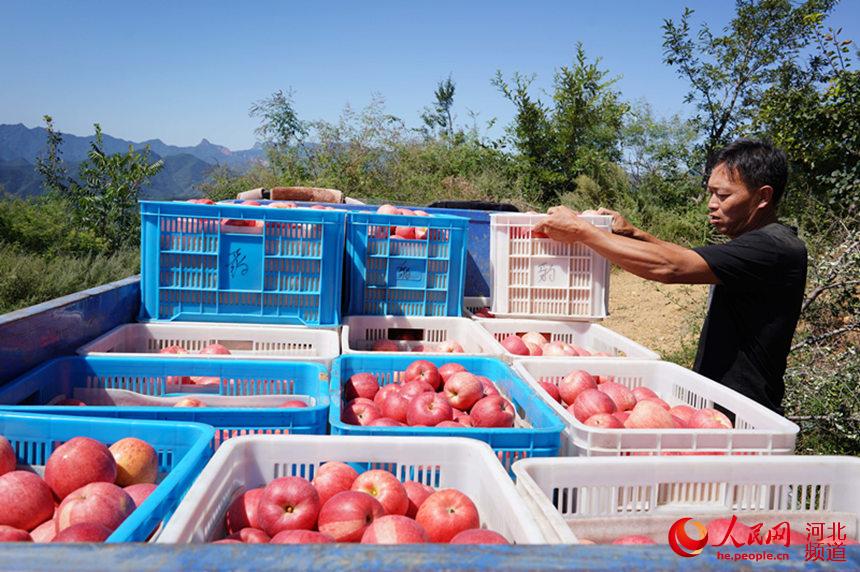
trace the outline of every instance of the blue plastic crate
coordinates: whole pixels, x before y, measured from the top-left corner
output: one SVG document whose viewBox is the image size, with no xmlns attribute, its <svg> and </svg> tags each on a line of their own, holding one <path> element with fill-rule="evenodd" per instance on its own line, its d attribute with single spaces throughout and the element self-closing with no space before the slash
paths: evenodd
<svg viewBox="0 0 860 572">
<path fill-rule="evenodd" d="M 214 446 L 233 436 L 248 434 L 326 434 L 329 403 L 328 371 L 322 365 L 302 362 L 275 362 L 194 358 L 183 359 L 100 357 L 65 357 L 52 360 L 0 388 L 0 408 L 8 410 L 65 415 L 199 422 L 215 427 Z M 252 408 L 222 407 L 187 408 L 135 406 L 88 406 L 84 407 L 45 405 L 59 395 L 72 397 L 74 388 L 100 388 L 129 390 L 149 396 L 190 395 L 208 393 L 230 396 L 279 395 L 301 395 L 313 398 L 314 404 L 306 408 Z M 221 386 L 184 386 L 181 393 L 171 393 L 166 378 L 183 376 L 222 377 Z"/>
<path fill-rule="evenodd" d="M 422 357 L 355 354 L 340 357 L 332 363 L 331 402 L 329 420 L 332 434 L 357 435 L 436 436 L 453 436 L 474 438 L 488 443 L 497 453 L 501 462 L 508 471 L 515 461 L 523 458 L 558 456 L 563 423 L 547 404 L 509 367 L 498 359 L 478 357 Z M 449 363 L 459 363 L 471 373 L 488 377 L 512 403 L 521 417 L 530 424 L 532 428 L 482 428 L 382 427 L 357 426 L 341 422 L 342 402 L 342 388 L 352 375 L 358 373 L 373 373 L 377 378 L 381 386 L 398 381 L 400 376 L 415 359 L 425 359 L 439 366 Z"/>
<path fill-rule="evenodd" d="M 333 210 L 285 209 L 220 204 L 209 205 L 180 202 L 159 202 L 141 201 L 141 260 L 142 288 L 141 320 L 208 321 L 332 326 L 339 325 L 346 211 Z"/>
<path fill-rule="evenodd" d="M 4 412 L 0 411 L 0 434 L 9 440 L 15 450 L 20 465 L 43 466 L 54 450 L 63 443 L 75 437 L 89 437 L 109 446 L 122 438 L 133 437 L 147 441 L 157 451 L 159 459 L 159 473 L 167 474 L 146 500 L 108 537 L 107 542 L 144 542 L 162 521 L 168 520 L 213 453 L 210 445 L 214 432 L 212 428 L 201 424 L 140 421 L 122 421 L 85 417 L 74 417 Z"/>
<path fill-rule="evenodd" d="M 441 215 L 426 217 L 350 212 L 347 218 L 347 254 L 349 293 L 348 313 L 352 315 L 458 316 L 462 313 L 468 223 L 466 219 Z M 390 230 L 396 226 L 427 228 L 426 239 L 397 239 Z"/>
<path fill-rule="evenodd" d="M 471 297 L 487 297 L 491 296 L 492 273 L 490 263 L 490 214 L 496 211 L 488 211 L 469 209 L 452 209 L 429 207 L 423 207 L 404 205 L 414 209 L 420 209 L 432 215 L 447 215 L 456 216 L 467 219 L 469 223 L 464 291 L 464 296 Z M 305 206 L 320 204 L 352 212 L 376 212 L 378 205 L 366 205 L 331 203 L 320 203 L 293 201 L 296 205 Z M 259 200 L 262 205 L 278 201 Z M 224 202 L 241 204 L 241 200 Z"/>
</svg>

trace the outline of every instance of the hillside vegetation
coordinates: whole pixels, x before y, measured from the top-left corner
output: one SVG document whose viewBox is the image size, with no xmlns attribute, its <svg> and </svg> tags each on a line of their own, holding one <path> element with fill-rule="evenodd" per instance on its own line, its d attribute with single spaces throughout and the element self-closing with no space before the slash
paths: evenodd
<svg viewBox="0 0 860 572">
<path fill-rule="evenodd" d="M 222 200 L 248 188 L 296 185 L 331 187 L 370 201 L 423 204 L 442 199 L 491 199 L 538 209 L 561 203 L 580 209 L 607 206 L 661 238 L 690 246 L 717 240 L 706 221 L 705 162 L 711 153 L 738 137 L 768 138 L 788 153 L 792 171 L 780 218 L 797 227 L 811 254 L 807 295 L 787 374 L 787 414 L 802 424 L 801 452 L 860 454 L 860 357 L 858 353 L 860 322 L 860 72 L 854 69 L 855 45 L 826 24 L 832 0 L 738 0 L 735 16 L 726 30 L 692 29 L 690 10 L 663 23 L 664 62 L 688 83 L 693 116 L 656 117 L 647 102 L 629 102 L 618 89 L 613 74 L 578 45 L 569 63 L 557 67 L 549 94 L 533 88 L 533 75 L 497 73 L 491 81 L 516 112 L 502 137 L 490 139 L 478 113 L 459 119 L 454 78 L 441 80 L 427 107 L 413 120 L 390 115 L 381 96 L 361 111 L 346 107 L 337 122 L 306 120 L 294 110 L 290 91 L 279 91 L 252 104 L 250 113 L 260 120 L 258 134 L 267 158 L 241 175 L 226 167 L 216 168 L 194 193 Z M 48 143 L 36 168 L 47 195 L 31 200 L 6 199 L 0 202 L 0 312 L 137 272 L 139 225 L 136 203 L 142 186 L 165 167 L 145 150 L 107 154 L 98 135 L 91 143 L 87 159 L 74 167 L 65 164 L 59 151 L 62 138 L 47 117 Z M 702 310 L 693 310 L 677 330 L 677 345 L 667 356 L 689 367 Z"/>
</svg>

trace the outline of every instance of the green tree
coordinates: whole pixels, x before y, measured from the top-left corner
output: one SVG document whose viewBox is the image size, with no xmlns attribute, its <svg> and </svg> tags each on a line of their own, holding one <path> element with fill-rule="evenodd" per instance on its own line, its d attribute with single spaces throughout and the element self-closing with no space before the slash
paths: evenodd
<svg viewBox="0 0 860 572">
<path fill-rule="evenodd" d="M 435 100 L 432 108 L 428 107 L 422 112 L 421 117 L 424 124 L 423 131 L 427 137 L 434 137 L 437 133 L 451 141 L 454 139 L 454 124 L 453 107 L 456 85 L 450 76 L 445 80 L 439 81 L 436 89 L 434 93 Z"/>
<path fill-rule="evenodd" d="M 270 97 L 254 102 L 249 111 L 250 116 L 260 118 L 260 123 L 255 132 L 265 146 L 270 168 L 277 179 L 284 184 L 295 184 L 307 177 L 307 172 L 304 160 L 307 154 L 304 142 L 308 136 L 308 125 L 300 119 L 294 107 L 292 88 L 285 93 L 281 90 L 274 92 Z"/>
<path fill-rule="evenodd" d="M 773 84 L 782 66 L 795 60 L 802 49 L 808 46 L 814 38 L 816 22 L 833 8 L 836 0 L 806 0 L 796 4 L 788 0 L 736 0 L 736 13 L 723 34 L 716 34 L 704 23 L 694 37 L 690 22 L 694 12 L 687 7 L 678 22 L 667 18 L 663 25 L 664 62 L 675 68 L 680 76 L 691 85 L 684 101 L 694 104 L 697 111 L 694 120 L 704 136 L 700 147 L 704 157 L 709 157 L 717 150 L 738 136 L 750 122 L 764 91 Z"/>
<path fill-rule="evenodd" d="M 621 158 L 620 139 L 623 117 L 629 106 L 620 101 L 620 94 L 611 88 L 618 79 L 607 79 L 608 72 L 599 68 L 600 59 L 589 62 L 583 46 L 578 44 L 573 64 L 556 69 L 553 83 L 552 104 L 546 104 L 530 94 L 530 87 L 535 78 L 515 73 L 510 84 L 499 71 L 492 82 L 516 108 L 515 120 L 508 130 L 508 143 L 516 150 L 517 175 L 530 199 L 544 205 L 557 201 L 563 194 L 573 194 L 583 189 L 584 176 L 596 184 L 607 203 L 613 203 L 619 190 L 616 186 L 626 184 L 616 164 Z"/>
<path fill-rule="evenodd" d="M 126 153 L 107 154 L 103 148 L 102 130 L 99 124 L 95 124 L 95 138 L 91 143 L 87 158 L 79 166 L 77 178 L 72 178 L 67 175 L 60 151 L 63 136 L 54 130 L 52 118 L 45 115 L 48 138 L 46 155 L 37 160 L 37 170 L 42 175 L 44 184 L 53 197 L 66 202 L 76 225 L 79 229 L 98 238 L 101 251 L 110 252 L 139 243 L 139 213 L 137 209 L 137 201 L 141 187 L 160 171 L 164 163 L 160 160 L 150 163 L 148 146 L 140 153 L 130 146 Z"/>
</svg>

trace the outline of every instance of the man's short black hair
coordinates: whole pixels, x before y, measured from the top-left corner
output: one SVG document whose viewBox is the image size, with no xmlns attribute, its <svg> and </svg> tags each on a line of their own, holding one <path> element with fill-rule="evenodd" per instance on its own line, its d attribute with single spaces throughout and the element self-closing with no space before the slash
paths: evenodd
<svg viewBox="0 0 860 572">
<path fill-rule="evenodd" d="M 746 139 L 738 139 L 725 147 L 713 156 L 709 162 L 708 173 L 715 167 L 723 163 L 729 172 L 729 176 L 733 178 L 737 176 L 750 189 L 757 189 L 766 185 L 773 187 L 773 206 L 778 205 L 786 186 L 788 174 L 788 167 L 786 155 L 783 151 L 766 142 Z"/>
</svg>

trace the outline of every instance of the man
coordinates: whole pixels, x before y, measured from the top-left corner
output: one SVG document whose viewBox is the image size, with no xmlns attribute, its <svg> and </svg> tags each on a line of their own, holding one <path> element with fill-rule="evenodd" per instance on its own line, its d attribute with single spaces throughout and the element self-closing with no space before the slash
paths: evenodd
<svg viewBox="0 0 860 572">
<path fill-rule="evenodd" d="M 633 226 L 616 212 L 604 208 L 598 212 L 613 215 L 612 235 L 578 219 L 573 211 L 564 207 L 550 208 L 548 219 L 536 228 L 556 240 L 583 243 L 622 268 L 643 278 L 664 283 L 712 284 L 707 315 L 702 329 L 694 370 L 780 413 L 784 390 L 783 376 L 804 293 L 807 269 L 807 252 L 795 229 L 777 222 L 777 206 L 784 192 L 787 179 L 787 162 L 784 153 L 761 141 L 738 140 L 724 148 L 714 160 L 708 183 L 710 224 L 732 240 L 725 243 L 689 249 L 659 239 Z"/>
</svg>

